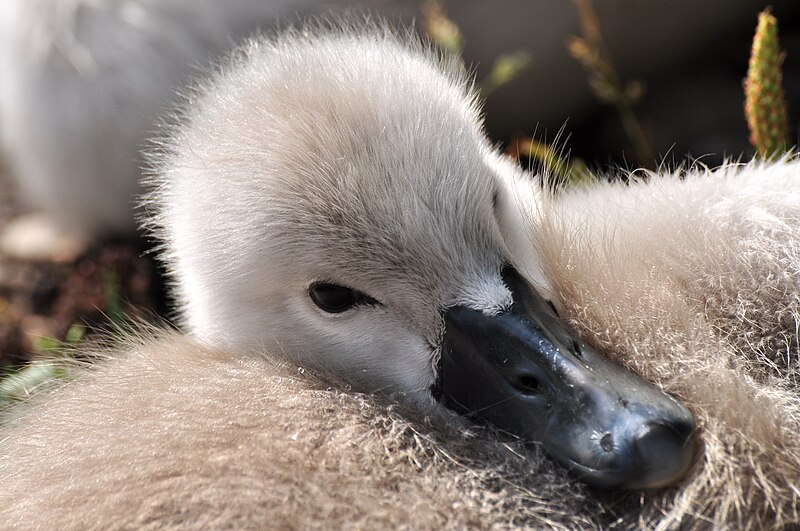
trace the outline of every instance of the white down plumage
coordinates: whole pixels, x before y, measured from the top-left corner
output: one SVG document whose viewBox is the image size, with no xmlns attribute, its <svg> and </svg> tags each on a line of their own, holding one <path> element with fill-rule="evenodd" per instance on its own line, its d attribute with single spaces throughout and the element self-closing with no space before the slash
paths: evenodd
<svg viewBox="0 0 800 531">
<path fill-rule="evenodd" d="M 153 199 L 157 232 L 165 242 L 165 259 L 176 281 L 185 327 L 200 340 L 239 349 L 281 351 L 302 362 L 324 367 L 372 388 L 400 392 L 421 403 L 429 399 L 442 325 L 441 310 L 456 303 L 494 314 L 511 304 L 510 295 L 500 277 L 501 264 L 512 259 L 496 209 L 505 217 L 520 219 L 518 197 L 533 196 L 534 188 L 515 165 L 496 154 L 480 130 L 479 112 L 458 65 L 431 61 L 429 55 L 410 50 L 389 33 L 346 39 L 335 33 L 309 39 L 301 36 L 251 45 L 228 71 L 192 99 L 185 126 L 178 129 L 160 161 L 161 169 Z M 323 281 L 352 288 L 380 302 L 340 313 L 325 313 L 309 297 L 310 285 Z M 527 268 L 536 276 L 538 269 L 534 263 Z M 514 192 L 519 183 L 526 192 Z"/>
</svg>

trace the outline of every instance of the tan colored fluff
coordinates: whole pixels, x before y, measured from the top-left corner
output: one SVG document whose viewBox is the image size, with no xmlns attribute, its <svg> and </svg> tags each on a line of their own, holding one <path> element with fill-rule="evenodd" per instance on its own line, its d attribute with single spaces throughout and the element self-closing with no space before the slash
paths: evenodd
<svg viewBox="0 0 800 531">
<path fill-rule="evenodd" d="M 553 208 L 535 238 L 546 257 L 547 275 L 576 326 L 599 348 L 689 403 L 698 418 L 703 448 L 699 463 L 678 491 L 651 497 L 638 517 L 648 527 L 657 521 L 662 529 L 679 525 L 745 528 L 768 528 L 800 522 L 800 363 L 798 356 L 798 329 L 800 305 L 800 164 L 795 162 L 770 165 L 729 165 L 713 172 L 698 170 L 685 175 L 651 175 L 649 182 L 602 184 L 567 196 Z"/>
<path fill-rule="evenodd" d="M 339 392 L 294 368 L 261 358 L 243 357 L 205 348 L 181 336 L 169 335 L 132 348 L 122 359 L 110 360 L 54 393 L 52 399 L 30 411 L 23 420 L 4 430 L 0 450 L 0 528 L 106 529 L 111 528 L 335 528 L 348 527 L 389 528 L 407 526 L 421 528 L 510 526 L 520 524 L 557 526 L 590 525 L 601 508 L 536 451 L 523 455 L 519 446 L 503 444 L 485 434 L 471 435 L 447 424 L 459 421 L 453 416 L 436 429 L 404 420 L 401 414 L 372 396 Z M 585 506 L 594 506 L 592 513 L 580 514 Z"/>
</svg>

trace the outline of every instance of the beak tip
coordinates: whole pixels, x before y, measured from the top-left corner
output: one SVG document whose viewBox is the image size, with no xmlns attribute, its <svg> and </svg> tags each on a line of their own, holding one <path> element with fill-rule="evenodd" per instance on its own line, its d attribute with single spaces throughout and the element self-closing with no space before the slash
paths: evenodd
<svg viewBox="0 0 800 531">
<path fill-rule="evenodd" d="M 647 489 L 664 487 L 673 484 L 682 478 L 688 470 L 692 462 L 696 446 L 693 435 L 694 425 L 693 421 L 689 423 L 676 423 L 675 425 L 659 424 L 647 427 L 633 443 L 633 451 L 635 460 L 644 473 L 630 488 Z"/>
</svg>

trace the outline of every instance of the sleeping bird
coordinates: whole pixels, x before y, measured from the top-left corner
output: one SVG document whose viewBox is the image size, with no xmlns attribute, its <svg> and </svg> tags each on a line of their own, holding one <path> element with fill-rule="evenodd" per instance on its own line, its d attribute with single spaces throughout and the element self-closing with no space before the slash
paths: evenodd
<svg viewBox="0 0 800 531">
<path fill-rule="evenodd" d="M 378 23 L 311 25 L 247 43 L 211 78 L 189 91 L 168 132 L 154 143 L 143 224 L 162 242 L 159 251 L 176 293 L 182 335 L 150 330 L 119 340 L 96 366 L 15 410 L 0 434 L 0 521 L 31 527 L 262 527 L 266 525 L 522 526 L 772 527 L 799 522 L 800 422 L 797 351 L 800 220 L 800 167 L 792 160 L 648 175 L 554 191 L 496 151 L 483 132 L 477 97 L 462 66 L 405 33 Z"/>
</svg>

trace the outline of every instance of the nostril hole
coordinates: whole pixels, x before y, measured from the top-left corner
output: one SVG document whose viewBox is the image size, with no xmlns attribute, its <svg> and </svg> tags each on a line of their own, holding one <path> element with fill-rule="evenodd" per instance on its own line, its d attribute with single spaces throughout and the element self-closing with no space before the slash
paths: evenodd
<svg viewBox="0 0 800 531">
<path fill-rule="evenodd" d="M 522 375 L 515 381 L 514 387 L 520 392 L 529 396 L 540 396 L 543 392 L 543 386 L 540 380 L 534 376 L 530 375 Z"/>
<path fill-rule="evenodd" d="M 611 433 L 607 433 L 600 439 L 600 445 L 604 452 L 611 452 L 614 448 L 613 439 Z"/>
</svg>

